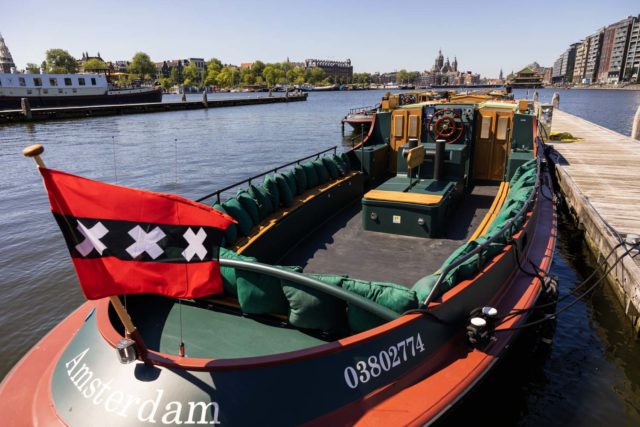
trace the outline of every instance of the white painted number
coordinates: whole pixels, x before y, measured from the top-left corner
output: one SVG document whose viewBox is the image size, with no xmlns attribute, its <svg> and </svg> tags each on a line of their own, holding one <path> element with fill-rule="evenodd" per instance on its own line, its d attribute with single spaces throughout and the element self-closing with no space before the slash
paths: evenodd
<svg viewBox="0 0 640 427">
<path fill-rule="evenodd" d="M 346 367 L 344 371 L 344 378 L 346 383 L 349 388 L 354 389 L 360 385 L 368 382 L 373 378 L 379 377 L 383 372 L 387 372 L 393 368 L 398 366 L 410 358 L 414 358 L 419 353 L 424 352 L 425 348 L 419 333 L 415 337 L 411 336 L 391 347 L 387 350 L 380 351 L 378 355 L 372 355 L 366 358 L 366 362 L 362 359 L 355 364 L 355 368 L 351 366 Z"/>
</svg>

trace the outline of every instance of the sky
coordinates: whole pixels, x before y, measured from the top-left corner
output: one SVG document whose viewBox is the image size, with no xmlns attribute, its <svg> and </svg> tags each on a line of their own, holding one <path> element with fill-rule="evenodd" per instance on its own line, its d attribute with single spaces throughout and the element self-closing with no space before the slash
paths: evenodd
<svg viewBox="0 0 640 427">
<path fill-rule="evenodd" d="M 163 1 L 25 0 L 3 2 L 0 15 L 0 31 L 19 69 L 30 62 L 41 64 L 49 48 L 63 48 L 78 58 L 87 50 L 92 56 L 99 52 L 104 60 L 129 60 L 139 51 L 148 53 L 154 61 L 192 57 L 219 58 L 223 63 L 238 64 L 259 59 L 265 62 L 302 61 L 306 58 L 342 60 L 351 59 L 355 72 L 385 72 L 403 69 L 420 71 L 431 68 L 438 49 L 451 59 L 457 55 L 460 70 L 477 72 L 486 77 L 497 77 L 501 68 L 507 74 L 534 61 L 549 67 L 570 44 L 576 42 L 598 29 L 630 15 L 640 15 L 640 0 L 538 0 L 534 1 L 462 0 L 405 0 L 401 2 L 372 0 L 272 1 Z"/>
</svg>

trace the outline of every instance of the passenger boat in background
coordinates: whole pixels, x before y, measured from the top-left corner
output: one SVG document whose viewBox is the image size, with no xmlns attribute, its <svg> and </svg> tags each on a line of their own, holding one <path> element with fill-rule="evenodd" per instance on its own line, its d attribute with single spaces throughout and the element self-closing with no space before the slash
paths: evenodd
<svg viewBox="0 0 640 427">
<path fill-rule="evenodd" d="M 537 114 L 527 101 L 418 101 L 377 112 L 367 138 L 358 148 L 339 155 L 334 147 L 213 192 L 199 199 L 238 221 L 226 231 L 219 258 L 223 278 L 222 293 L 185 301 L 147 294 L 126 296 L 128 313 L 136 327 L 135 343 L 125 340 L 126 330 L 116 304 L 106 299 L 87 302 L 56 327 L 17 364 L 0 386 L 0 417 L 20 425 L 145 425 L 158 423 L 244 425 L 425 425 L 441 418 L 481 381 L 503 356 L 536 309 L 539 298 L 553 291 L 554 284 L 548 275 L 556 240 L 555 204 L 543 145 L 537 134 Z M 162 251 L 166 249 L 162 240 L 155 240 Z"/>
<path fill-rule="evenodd" d="M 106 75 L 89 73 L 83 74 L 46 74 L 0 73 L 0 109 L 21 109 L 21 99 L 26 98 L 31 108 L 77 106 L 142 103 L 161 102 L 162 98 L 162 88 L 158 86 L 151 87 L 117 88 L 109 82 Z"/>
<path fill-rule="evenodd" d="M 373 118 L 376 112 L 380 105 L 377 106 L 372 106 L 352 108 L 349 112 L 342 120 L 343 125 L 346 123 L 350 125 L 354 130 L 358 131 L 362 129 L 367 133 L 373 121 Z"/>
</svg>

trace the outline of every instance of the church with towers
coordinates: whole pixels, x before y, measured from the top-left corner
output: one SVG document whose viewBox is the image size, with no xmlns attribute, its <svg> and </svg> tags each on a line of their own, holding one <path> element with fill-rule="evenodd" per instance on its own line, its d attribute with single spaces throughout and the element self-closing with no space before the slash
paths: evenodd
<svg viewBox="0 0 640 427">
<path fill-rule="evenodd" d="M 10 73 L 12 68 L 15 68 L 15 65 L 13 59 L 9 50 L 5 43 L 3 38 L 0 33 L 0 72 L 6 73 Z"/>
<path fill-rule="evenodd" d="M 469 85 L 478 84 L 480 80 L 479 74 L 475 74 L 470 71 L 463 72 L 459 71 L 457 57 L 455 57 L 451 63 L 449 57 L 445 58 L 440 48 L 439 49 L 432 68 L 421 73 L 418 84 L 422 86 L 441 85 Z"/>
</svg>

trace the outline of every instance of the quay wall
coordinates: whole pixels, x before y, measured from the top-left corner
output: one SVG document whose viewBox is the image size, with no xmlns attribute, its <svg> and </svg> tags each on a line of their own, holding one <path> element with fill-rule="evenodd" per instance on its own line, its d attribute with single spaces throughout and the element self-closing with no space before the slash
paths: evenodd
<svg viewBox="0 0 640 427">
<path fill-rule="evenodd" d="M 638 251 L 633 251 L 616 263 L 617 259 L 623 255 L 629 246 L 618 244 L 627 237 L 640 234 L 640 216 L 637 212 L 640 198 L 640 186 L 636 176 L 640 169 L 640 142 L 567 113 L 555 109 L 553 113 L 552 132 L 570 132 L 578 141 L 571 142 L 547 141 L 554 147 L 551 159 L 554 163 L 557 182 L 568 207 L 598 265 L 602 265 L 600 273 L 608 272 L 606 279 L 608 284 L 613 290 L 638 336 L 640 333 L 640 257 L 632 258 Z M 606 258 L 613 251 L 612 256 Z"/>
<path fill-rule="evenodd" d="M 51 120 L 131 114 L 155 113 L 162 112 L 214 108 L 280 103 L 303 101 L 307 100 L 307 93 L 297 95 L 265 97 L 236 99 L 171 102 L 102 105 L 69 107 L 45 108 L 30 108 L 18 110 L 0 110 L 0 124 L 31 122 Z"/>
</svg>

